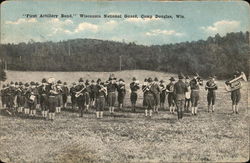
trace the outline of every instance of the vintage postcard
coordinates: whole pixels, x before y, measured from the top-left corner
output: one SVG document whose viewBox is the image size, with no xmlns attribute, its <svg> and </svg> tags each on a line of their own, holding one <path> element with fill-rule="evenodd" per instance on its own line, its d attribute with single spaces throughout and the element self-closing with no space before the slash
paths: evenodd
<svg viewBox="0 0 250 163">
<path fill-rule="evenodd" d="M 25 162 L 108 162 L 112 163 L 137 162 L 247 162 L 249 158 L 249 95 L 250 55 L 249 39 L 250 19 L 249 4 L 244 1 L 86 1 L 76 0 L 72 1 L 54 0 L 12 0 L 1 2 L 0 47 L 0 161 L 8 163 Z"/>
</svg>

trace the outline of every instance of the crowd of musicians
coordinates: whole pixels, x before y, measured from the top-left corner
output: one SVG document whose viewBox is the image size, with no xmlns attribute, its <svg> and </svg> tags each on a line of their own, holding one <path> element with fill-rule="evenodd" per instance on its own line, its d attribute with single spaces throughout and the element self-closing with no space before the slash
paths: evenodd
<svg viewBox="0 0 250 163">
<path fill-rule="evenodd" d="M 58 81 L 54 78 L 42 79 L 41 83 L 37 82 L 24 83 L 20 82 L 11 82 L 8 84 L 2 86 L 1 93 L 2 107 L 6 109 L 11 114 L 23 115 L 29 117 L 33 117 L 37 116 L 36 110 L 41 110 L 42 118 L 50 120 L 54 120 L 56 114 L 60 113 L 62 108 L 67 108 L 68 98 L 70 95 L 71 107 L 79 110 L 79 116 L 82 117 L 84 113 L 89 111 L 89 109 L 95 109 L 97 118 L 103 118 L 103 114 L 106 106 L 108 106 L 110 114 L 114 114 L 115 110 L 124 108 L 123 107 L 126 91 L 125 81 L 122 79 L 117 79 L 112 73 L 106 82 L 101 80 L 102 79 L 87 81 L 82 78 L 78 79 L 78 83 L 74 83 L 69 87 L 66 82 Z M 132 111 L 135 112 L 139 90 L 142 90 L 143 94 L 143 106 L 145 109 L 145 116 L 150 118 L 153 114 L 157 114 L 160 108 L 165 108 L 165 101 L 167 100 L 169 106 L 169 110 L 172 115 L 177 111 L 178 119 L 183 118 L 183 112 L 191 112 L 192 115 L 197 115 L 199 101 L 200 95 L 199 96 L 200 89 L 203 89 L 203 81 L 198 74 L 195 75 L 191 78 L 180 73 L 177 80 L 173 77 L 169 78 L 169 83 L 165 83 L 162 79 L 159 82 L 158 78 L 146 78 L 142 84 L 134 77 L 129 85 L 130 89 L 130 98 Z M 208 112 L 214 112 L 215 110 L 216 91 L 218 87 L 215 81 L 215 77 L 211 76 L 204 86 L 207 91 Z M 233 113 L 238 114 L 238 104 L 240 100 L 240 87 L 237 89 L 232 91 L 231 96 Z M 233 76 L 236 78 L 241 74 L 239 72 L 235 72 Z M 241 85 L 240 81 L 236 81 L 238 85 Z M 118 107 L 114 106 L 118 100 Z"/>
</svg>

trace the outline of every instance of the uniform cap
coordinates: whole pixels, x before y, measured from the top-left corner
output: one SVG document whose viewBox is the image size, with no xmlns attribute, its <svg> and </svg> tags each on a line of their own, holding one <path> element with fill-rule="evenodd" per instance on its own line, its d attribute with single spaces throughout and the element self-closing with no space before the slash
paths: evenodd
<svg viewBox="0 0 250 163">
<path fill-rule="evenodd" d="M 10 83 L 11 85 L 15 83 L 13 82 L 12 80 Z"/>
<path fill-rule="evenodd" d="M 92 80 L 91 79 L 91 83 L 94 83 L 96 81 Z"/>
<path fill-rule="evenodd" d="M 73 81 L 72 85 L 76 85 L 75 81 L 74 83 Z"/>
<path fill-rule="evenodd" d="M 25 83 L 25 86 L 28 87 L 29 87 L 29 83 Z"/>
<path fill-rule="evenodd" d="M 67 85 L 67 83 L 65 82 L 62 84 Z"/>
<path fill-rule="evenodd" d="M 175 81 L 174 77 L 172 77 L 168 80 L 172 81 Z"/>
<path fill-rule="evenodd" d="M 163 83 L 165 81 L 161 80 L 160 79 L 160 83 Z"/>
<path fill-rule="evenodd" d="M 83 78 L 81 78 L 80 77 L 79 82 L 84 82 Z"/>
<path fill-rule="evenodd" d="M 17 82 L 15 82 L 15 85 L 19 85 L 19 83 Z"/>
<path fill-rule="evenodd" d="M 190 79 L 189 76 L 186 76 L 185 79 Z"/>
<path fill-rule="evenodd" d="M 131 79 L 134 81 L 136 81 L 136 78 L 134 77 Z"/>
<path fill-rule="evenodd" d="M 158 78 L 156 77 L 155 76 L 154 81 L 158 81 Z"/>
<path fill-rule="evenodd" d="M 100 82 L 102 80 L 99 78 L 98 77 L 97 82 Z"/>
<path fill-rule="evenodd" d="M 124 82 L 126 82 L 122 79 L 122 78 L 118 80 Z"/>
<path fill-rule="evenodd" d="M 62 84 L 62 82 L 63 81 L 59 80 L 58 79 L 57 84 Z"/>
<path fill-rule="evenodd" d="M 47 82 L 45 78 L 43 78 L 42 81 L 42 83 L 46 83 Z"/>
<path fill-rule="evenodd" d="M 152 78 L 150 76 L 147 81 L 150 82 L 152 82 Z"/>
<path fill-rule="evenodd" d="M 19 82 L 19 85 L 23 85 L 23 83 L 21 82 Z"/>
<path fill-rule="evenodd" d="M 6 86 L 5 87 L 4 83 L 2 87 L 5 88 Z"/>
<path fill-rule="evenodd" d="M 30 85 L 36 85 L 36 83 L 32 81 L 31 80 Z"/>
<path fill-rule="evenodd" d="M 146 78 L 145 77 L 144 82 L 147 82 L 149 80 Z"/>
</svg>

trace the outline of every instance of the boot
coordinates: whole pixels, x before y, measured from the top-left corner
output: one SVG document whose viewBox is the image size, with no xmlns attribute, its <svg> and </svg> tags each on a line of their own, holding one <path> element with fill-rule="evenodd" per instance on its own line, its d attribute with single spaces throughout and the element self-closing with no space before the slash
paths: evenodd
<svg viewBox="0 0 250 163">
<path fill-rule="evenodd" d="M 48 111 L 44 111 L 44 117 L 46 120 L 48 113 Z"/>
<path fill-rule="evenodd" d="M 235 111 L 235 105 L 232 105 L 233 114 L 234 112 L 235 114 L 236 109 Z"/>
<path fill-rule="evenodd" d="M 212 112 L 216 111 L 215 110 L 215 106 L 213 104 L 212 106 Z"/>
<path fill-rule="evenodd" d="M 239 114 L 238 109 L 238 105 L 235 105 L 236 114 Z"/>
<path fill-rule="evenodd" d="M 112 113 L 114 113 L 115 107 L 112 107 Z"/>
<path fill-rule="evenodd" d="M 90 111 L 89 110 L 89 105 L 86 105 L 86 112 Z"/>
<path fill-rule="evenodd" d="M 103 118 L 103 112 L 101 110 L 100 114 L 100 118 Z"/>
<path fill-rule="evenodd" d="M 148 110 L 146 108 L 145 113 L 146 118 L 148 115 Z"/>
<path fill-rule="evenodd" d="M 109 109 L 109 113 L 112 114 L 112 110 L 110 106 Z"/>
<path fill-rule="evenodd" d="M 153 117 L 152 116 L 152 110 L 149 110 L 149 118 Z"/>
<path fill-rule="evenodd" d="M 175 107 L 174 106 L 172 107 L 173 113 L 174 115 L 175 112 Z"/>
<path fill-rule="evenodd" d="M 33 116 L 37 115 L 36 114 L 36 110 L 33 110 Z"/>
<path fill-rule="evenodd" d="M 42 114 L 43 119 L 45 116 L 44 111 L 41 112 Z"/>
<path fill-rule="evenodd" d="M 55 113 L 50 113 L 52 114 L 51 117 L 52 122 L 55 118 Z"/>
<path fill-rule="evenodd" d="M 194 111 L 194 115 L 198 115 L 197 114 L 198 107 L 195 107 Z"/>
<path fill-rule="evenodd" d="M 170 114 L 172 114 L 172 107 L 170 105 L 169 110 L 170 108 Z"/>
<path fill-rule="evenodd" d="M 58 111 L 60 114 L 61 110 L 61 107 L 58 107 Z"/>
<path fill-rule="evenodd" d="M 96 115 L 97 119 L 99 119 L 100 118 L 99 113 L 97 110 Z"/>
<path fill-rule="evenodd" d="M 195 111 L 193 110 L 195 110 L 193 106 L 191 109 L 192 115 L 196 114 L 195 113 Z"/>
</svg>

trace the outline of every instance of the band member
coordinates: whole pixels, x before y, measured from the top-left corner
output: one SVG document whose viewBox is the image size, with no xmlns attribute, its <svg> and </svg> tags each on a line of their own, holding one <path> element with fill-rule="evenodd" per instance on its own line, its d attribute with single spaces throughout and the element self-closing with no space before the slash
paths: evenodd
<svg viewBox="0 0 250 163">
<path fill-rule="evenodd" d="M 174 114 L 175 110 L 174 94 L 174 83 L 175 79 L 172 77 L 168 80 L 170 80 L 170 82 L 166 87 L 166 91 L 168 94 L 168 102 L 171 115 L 172 114 Z"/>
<path fill-rule="evenodd" d="M 89 93 L 90 97 L 90 105 L 91 107 L 95 107 L 96 98 L 97 90 L 98 92 L 97 87 L 97 83 L 93 80 L 91 81 L 90 90 L 90 95 Z"/>
<path fill-rule="evenodd" d="M 76 96 L 75 98 L 76 90 L 76 83 L 74 82 L 73 81 L 72 86 L 70 89 L 71 102 L 71 106 L 73 110 L 74 109 L 76 105 Z"/>
<path fill-rule="evenodd" d="M 58 106 L 58 100 L 56 96 L 57 96 L 59 92 L 56 91 L 58 91 L 57 87 L 56 89 L 55 78 L 49 78 L 48 81 L 48 85 L 49 83 L 48 88 L 49 91 L 48 96 L 48 101 L 49 113 L 49 117 L 48 119 L 53 121 L 55 118 L 56 107 Z"/>
<path fill-rule="evenodd" d="M 175 101 L 177 108 L 178 119 L 182 119 L 183 115 L 183 111 L 185 99 L 185 92 L 189 91 L 187 89 L 187 88 L 186 84 L 182 81 L 184 77 L 181 73 L 180 75 L 178 75 L 179 80 L 174 85 L 174 93 Z"/>
<path fill-rule="evenodd" d="M 144 89 L 148 84 L 148 79 L 146 78 L 145 77 L 144 82 L 142 86 L 142 90 L 144 90 Z M 145 97 L 145 93 L 143 91 L 143 107 L 146 107 Z"/>
<path fill-rule="evenodd" d="M 14 102 L 16 94 L 16 89 L 14 84 L 15 83 L 11 81 L 10 84 L 11 85 L 7 88 L 6 92 L 7 90 L 7 108 L 12 110 L 13 112 L 14 110 Z"/>
<path fill-rule="evenodd" d="M 38 87 L 38 91 L 40 96 L 40 106 L 42 111 L 41 114 L 42 112 L 42 117 L 46 119 L 46 118 L 48 114 L 48 100 L 49 88 L 47 82 L 45 78 L 42 79 L 42 84 Z"/>
<path fill-rule="evenodd" d="M 6 92 L 7 86 L 3 84 L 1 91 L 1 96 L 2 106 L 5 110 L 6 106 Z"/>
<path fill-rule="evenodd" d="M 155 105 L 154 102 L 155 104 L 155 99 L 154 94 L 152 88 L 152 78 L 148 78 L 147 80 L 147 84 L 143 89 L 143 91 L 145 99 L 145 116 L 151 118 L 152 116 L 152 112 Z"/>
<path fill-rule="evenodd" d="M 122 108 L 124 104 L 124 99 L 126 94 L 125 83 L 125 82 L 122 78 L 121 80 L 120 78 L 117 90 L 118 92 L 118 97 L 119 109 L 123 109 Z"/>
<path fill-rule="evenodd" d="M 185 79 L 185 83 L 187 87 L 187 91 L 188 90 L 185 94 L 185 103 L 184 107 L 186 112 L 190 112 L 189 111 L 191 100 L 191 93 L 190 80 L 189 76 L 186 76 Z"/>
<path fill-rule="evenodd" d="M 161 90 L 158 82 L 158 78 L 155 78 L 153 83 L 152 86 L 152 90 L 154 94 L 155 101 L 154 104 L 155 104 L 153 112 L 154 111 L 156 113 L 158 113 L 158 111 L 160 103 L 160 96 Z"/>
<path fill-rule="evenodd" d="M 86 80 L 85 84 L 86 90 L 84 92 L 85 104 L 86 108 L 86 112 L 88 112 L 89 109 L 90 99 L 91 88 L 88 80 Z"/>
<path fill-rule="evenodd" d="M 234 83 L 230 83 L 226 82 L 226 84 L 227 84 L 232 88 L 235 90 L 231 91 L 231 93 L 232 107 L 233 113 L 239 114 L 238 107 L 239 101 L 240 103 L 241 95 L 240 90 L 242 86 L 241 82 L 239 81 L 241 80 L 237 80 L 237 81 L 232 82 Z M 237 71 L 236 71 L 233 76 L 233 79 L 235 79 L 239 76 L 240 76 L 241 73 Z"/>
<path fill-rule="evenodd" d="M 132 109 L 135 113 L 135 107 L 137 100 L 138 97 L 137 92 L 140 88 L 139 83 L 138 79 L 137 81 L 135 77 L 134 76 L 132 80 L 134 81 L 131 83 L 130 84 L 130 89 L 131 91 L 130 98 L 132 106 Z"/>
<path fill-rule="evenodd" d="M 30 86 L 27 92 L 26 93 L 27 100 L 29 109 L 30 109 L 30 114 L 28 114 L 32 117 L 34 117 L 36 114 L 37 97 L 36 95 L 38 94 L 36 87 L 36 86 L 35 82 L 31 81 L 30 84 Z"/>
<path fill-rule="evenodd" d="M 17 82 L 15 82 L 15 90 L 14 103 L 14 107 L 19 113 L 19 110 L 17 100 L 17 92 L 18 94 L 17 90 L 19 89 L 19 83 Z"/>
<path fill-rule="evenodd" d="M 25 89 L 24 87 L 23 92 L 25 96 L 24 112 L 24 113 L 27 117 L 28 116 L 30 111 L 29 106 L 29 99 L 28 92 L 30 88 L 29 83 L 25 83 Z"/>
<path fill-rule="evenodd" d="M 62 91 L 62 95 L 63 107 L 66 108 L 67 106 L 67 99 L 69 94 L 69 90 L 66 82 L 63 83 Z"/>
<path fill-rule="evenodd" d="M 160 108 L 163 108 L 164 110 L 164 106 L 166 97 L 166 87 L 163 80 L 160 81 L 160 85 L 159 85 L 161 90 L 160 93 L 161 91 L 160 96 Z"/>
<path fill-rule="evenodd" d="M 41 84 L 38 82 L 36 82 L 35 85 L 36 85 L 35 90 L 36 88 L 36 94 L 37 92 L 36 96 L 37 100 L 36 109 L 41 109 L 40 102 L 40 97 L 41 99 L 39 92 L 38 93 L 38 88 Z"/>
<path fill-rule="evenodd" d="M 210 79 L 209 80 L 206 84 L 205 89 L 206 90 L 208 91 L 207 96 L 208 108 L 208 112 L 210 112 L 210 108 L 212 107 L 212 112 L 214 112 L 215 108 L 214 104 L 215 105 L 216 96 L 216 92 L 215 92 L 218 88 L 215 82 L 215 78 L 216 77 L 212 76 L 208 78 Z"/>
<path fill-rule="evenodd" d="M 197 115 L 198 106 L 199 96 L 199 90 L 200 88 L 198 87 L 203 85 L 203 84 L 201 79 L 197 73 L 191 81 L 190 80 L 191 93 L 191 97 L 192 111 L 192 115 Z"/>
<path fill-rule="evenodd" d="M 99 118 L 103 118 L 103 113 L 105 106 L 106 101 L 105 103 L 105 101 L 107 93 L 107 89 L 105 87 L 103 82 L 101 82 L 96 85 L 97 90 L 96 97 L 96 117 Z"/>
<path fill-rule="evenodd" d="M 112 115 L 114 112 L 114 110 L 116 98 L 116 92 L 118 87 L 116 83 L 116 78 L 114 77 L 110 77 L 109 79 L 109 83 L 107 85 L 108 101 L 109 111 Z"/>
<path fill-rule="evenodd" d="M 83 117 L 83 112 L 85 108 L 85 98 L 84 94 L 86 91 L 86 87 L 84 86 L 84 82 L 82 78 L 79 79 L 79 84 L 77 85 L 75 89 L 77 89 L 74 91 L 76 91 L 75 95 L 77 104 L 79 109 L 79 116 L 82 117 Z"/>
<path fill-rule="evenodd" d="M 62 94 L 63 91 L 62 86 L 63 86 L 61 80 L 58 80 L 56 86 L 55 84 L 57 91 L 58 94 L 56 95 L 57 101 L 56 113 L 60 113 L 61 111 L 62 105 L 63 107 Z"/>
<path fill-rule="evenodd" d="M 16 91 L 17 99 L 17 106 L 18 108 L 17 110 L 20 114 L 22 112 L 24 107 L 25 99 L 24 90 L 23 92 L 24 87 L 22 82 L 19 82 L 19 89 L 18 87 Z"/>
</svg>

